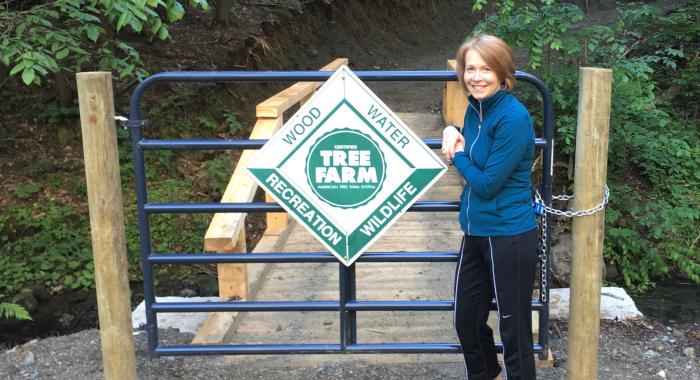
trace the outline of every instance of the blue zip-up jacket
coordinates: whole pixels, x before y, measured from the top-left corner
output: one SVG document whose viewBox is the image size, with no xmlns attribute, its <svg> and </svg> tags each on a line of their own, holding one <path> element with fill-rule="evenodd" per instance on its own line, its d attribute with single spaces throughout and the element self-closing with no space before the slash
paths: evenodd
<svg viewBox="0 0 700 380">
<path fill-rule="evenodd" d="M 481 101 L 470 98 L 462 132 L 466 141 L 464 152 L 457 152 L 452 163 L 466 180 L 466 186 L 462 193 L 459 219 L 462 230 L 468 235 L 477 236 L 513 236 L 536 228 L 536 222 L 531 199 L 532 187 L 530 176 L 535 150 L 535 139 L 532 121 L 528 111 L 510 92 L 500 90 L 491 96 Z"/>
</svg>

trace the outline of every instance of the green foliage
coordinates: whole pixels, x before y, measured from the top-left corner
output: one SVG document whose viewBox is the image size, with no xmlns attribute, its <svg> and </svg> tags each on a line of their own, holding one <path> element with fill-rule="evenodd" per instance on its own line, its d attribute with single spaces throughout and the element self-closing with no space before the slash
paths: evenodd
<svg viewBox="0 0 700 380">
<path fill-rule="evenodd" d="M 243 125 L 237 119 L 238 115 L 237 113 L 227 109 L 224 109 L 223 112 L 224 121 L 228 128 L 228 132 L 232 135 L 235 135 L 239 131 L 243 129 Z"/>
<path fill-rule="evenodd" d="M 33 182 L 29 182 L 31 183 L 16 185 L 15 188 L 15 196 L 21 199 L 27 199 L 31 197 L 35 194 L 41 191 L 43 185 Z"/>
<path fill-rule="evenodd" d="M 79 111 L 78 107 L 63 107 L 52 105 L 42 105 L 41 111 L 39 112 L 38 117 L 41 121 L 49 126 L 55 127 L 65 125 L 69 120 L 73 120 L 79 118 Z"/>
<path fill-rule="evenodd" d="M 610 131 L 608 180 L 611 190 L 610 204 L 606 213 L 605 257 L 619 267 L 627 287 L 642 292 L 657 278 L 678 272 L 700 283 L 700 251 L 695 243 L 700 232 L 700 130 L 698 126 L 698 105 L 700 101 L 700 0 L 692 0 L 685 6 L 665 16 L 651 6 L 635 4 L 619 9 L 618 17 L 608 25 L 573 26 L 583 19 L 583 12 L 574 5 L 545 0 L 516 2 L 507 0 L 494 2 L 497 10 L 476 27 L 476 32 L 488 32 L 502 37 L 513 46 L 527 53 L 527 68 L 539 76 L 551 87 L 557 118 L 556 135 L 559 157 L 571 162 L 574 154 L 577 112 L 578 66 L 608 67 L 613 70 L 613 94 Z"/>
<path fill-rule="evenodd" d="M 12 303 L 0 302 L 0 319 L 9 319 L 28 320 L 32 319 L 30 315 L 25 308 L 20 305 Z"/>
<path fill-rule="evenodd" d="M 227 186 L 233 170 L 233 163 L 230 154 L 224 153 L 211 160 L 207 168 L 207 170 L 211 178 L 210 187 L 216 190 L 222 195 Z"/>
<path fill-rule="evenodd" d="M 134 76 L 140 79 L 147 75 L 137 51 L 126 42 L 114 39 L 113 32 L 145 33 L 149 36 L 165 40 L 170 38 L 166 23 L 179 21 L 186 11 L 178 0 L 56 0 L 32 5 L 27 8 L 23 1 L 16 5 L 9 1 L 0 4 L 0 30 L 6 31 L 0 44 L 0 62 L 11 69 L 10 75 L 19 76 L 26 85 L 40 85 L 43 77 L 60 71 L 77 72 L 86 67 L 91 67 L 116 72 L 118 78 Z M 207 0 L 190 0 L 188 5 L 209 10 Z M 162 13 L 167 14 L 167 21 L 160 18 Z"/>
<path fill-rule="evenodd" d="M 0 285 L 0 293 L 11 294 L 16 292 L 28 279 L 49 286 L 63 283 L 72 287 L 91 287 L 94 276 L 92 270 L 92 256 L 89 244 L 89 226 L 86 213 L 78 212 L 71 206 L 65 206 L 50 202 L 41 202 L 28 209 L 15 203 L 2 213 L 4 223 L 0 225 L 4 242 L 0 259 L 0 275 L 4 280 Z"/>
</svg>

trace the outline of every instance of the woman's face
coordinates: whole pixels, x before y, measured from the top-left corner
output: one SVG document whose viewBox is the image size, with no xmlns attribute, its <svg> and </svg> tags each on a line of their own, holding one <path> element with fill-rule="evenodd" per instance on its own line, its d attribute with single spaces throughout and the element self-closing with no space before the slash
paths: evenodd
<svg viewBox="0 0 700 380">
<path fill-rule="evenodd" d="M 478 52 L 473 49 L 469 49 L 465 55 L 465 63 L 464 80 L 466 87 L 473 98 L 480 100 L 487 98 L 497 92 L 500 86 L 500 81 L 495 72 L 486 63 Z"/>
</svg>

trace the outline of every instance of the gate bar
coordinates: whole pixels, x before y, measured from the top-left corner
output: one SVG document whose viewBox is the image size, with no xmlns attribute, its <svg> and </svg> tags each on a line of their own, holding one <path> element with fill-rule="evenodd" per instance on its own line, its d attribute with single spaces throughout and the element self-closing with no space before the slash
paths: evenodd
<svg viewBox="0 0 700 380">
<path fill-rule="evenodd" d="M 249 149 L 260 149 L 268 140 L 261 139 L 239 140 L 205 139 L 182 139 L 174 140 L 152 139 L 142 139 L 138 144 L 143 150 L 223 150 L 240 149 L 244 150 Z M 427 138 L 422 140 L 430 149 L 441 149 L 441 139 Z M 535 145 L 539 148 L 544 148 L 547 141 L 543 138 L 535 138 Z"/>
<path fill-rule="evenodd" d="M 144 211 L 149 214 L 160 213 L 215 213 L 228 212 L 237 213 L 260 212 L 284 212 L 285 210 L 276 203 L 270 202 L 259 202 L 255 203 L 146 203 L 143 207 Z M 420 201 L 415 203 L 407 210 L 411 212 L 459 211 L 459 201 Z"/>
<path fill-rule="evenodd" d="M 405 354 L 414 353 L 460 353 L 461 349 L 458 344 L 450 343 L 428 343 L 424 344 L 404 343 L 393 343 L 391 344 L 350 344 L 342 351 L 340 344 L 299 344 L 277 345 L 202 345 L 180 346 L 158 346 L 154 349 L 158 355 L 169 356 L 216 355 L 237 355 L 246 354 L 250 355 L 265 354 L 342 354 L 346 353 L 359 354 L 390 353 L 401 353 Z M 495 348 L 498 353 L 503 353 L 502 344 L 496 343 Z M 544 347 L 539 344 L 533 344 L 533 349 L 543 351 Z"/>
<path fill-rule="evenodd" d="M 151 254 L 147 260 L 153 264 L 180 264 L 203 263 L 326 263 L 337 262 L 337 257 L 327 252 L 291 252 L 289 253 L 262 253 L 253 255 L 242 253 L 211 254 L 207 253 L 175 254 Z M 452 252 L 437 252 L 372 252 L 364 253 L 355 262 L 456 262 L 459 254 Z"/>
<path fill-rule="evenodd" d="M 345 307 L 341 308 L 341 302 L 337 301 L 247 301 L 225 302 L 158 302 L 153 305 L 153 309 L 157 312 L 164 313 L 187 312 L 245 312 L 258 311 L 262 312 L 275 311 L 291 312 L 302 311 L 339 311 L 343 310 L 352 311 L 437 311 L 454 309 L 454 301 L 436 300 L 421 300 L 420 303 L 405 300 L 391 301 L 381 300 L 383 301 L 348 301 L 344 303 Z M 544 304 L 534 299 L 531 303 L 533 310 L 542 310 Z M 496 310 L 496 303 L 491 301 L 492 310 Z"/>
</svg>

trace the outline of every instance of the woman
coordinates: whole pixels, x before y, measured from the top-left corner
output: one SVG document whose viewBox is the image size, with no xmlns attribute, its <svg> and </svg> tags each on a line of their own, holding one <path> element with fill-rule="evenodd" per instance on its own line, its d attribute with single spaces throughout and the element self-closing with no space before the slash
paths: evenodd
<svg viewBox="0 0 700 380">
<path fill-rule="evenodd" d="M 505 42 L 495 36 L 481 35 L 464 43 L 457 52 L 457 73 L 461 84 L 469 96 L 463 131 L 455 126 L 447 126 L 443 132 L 443 152 L 467 182 L 462 194 L 459 221 L 464 234 L 455 281 L 455 305 L 454 322 L 463 352 L 468 379 L 535 379 L 535 373 L 531 321 L 531 302 L 534 272 L 537 258 L 536 222 L 531 203 L 531 190 L 530 171 L 534 156 L 535 138 L 531 119 L 527 110 L 510 92 L 515 86 L 515 69 L 512 51 Z M 498 313 L 498 329 L 503 345 L 504 367 L 498 365 L 492 331 L 486 323 L 491 303 L 494 298 Z"/>
</svg>

